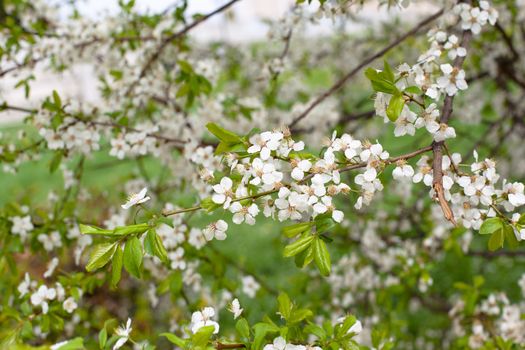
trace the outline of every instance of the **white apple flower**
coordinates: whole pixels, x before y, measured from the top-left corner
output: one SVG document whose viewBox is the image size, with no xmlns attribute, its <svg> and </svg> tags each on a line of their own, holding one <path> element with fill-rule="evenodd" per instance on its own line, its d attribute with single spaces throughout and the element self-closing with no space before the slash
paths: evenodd
<svg viewBox="0 0 525 350">
<path fill-rule="evenodd" d="M 226 239 L 226 232 L 228 228 L 228 224 L 223 220 L 222 219 L 208 225 L 203 231 L 203 233 L 205 237 L 208 241 L 210 241 L 214 238 L 218 240 L 222 240 Z"/>
<path fill-rule="evenodd" d="M 448 39 L 444 46 L 445 49 L 448 50 L 448 57 L 453 60 L 457 57 L 465 57 L 467 54 L 467 50 L 463 47 L 460 46 L 459 40 L 457 36 L 455 35 L 451 35 Z"/>
<path fill-rule="evenodd" d="M 151 199 L 149 196 L 146 196 L 147 192 L 147 188 L 145 187 L 138 193 L 134 193 L 130 194 L 126 203 L 120 206 L 126 210 L 133 206 L 143 203 Z"/>
<path fill-rule="evenodd" d="M 236 319 L 242 314 L 243 310 L 244 309 L 240 307 L 240 303 L 238 299 L 236 297 L 231 303 L 229 307 L 229 311 L 233 313 L 234 319 Z"/>
<path fill-rule="evenodd" d="M 119 337 L 113 347 L 113 350 L 116 350 L 120 348 L 128 341 L 130 334 L 132 330 L 131 323 L 131 318 L 128 318 L 125 326 L 120 326 L 116 329 L 115 334 L 118 338 Z"/>
<path fill-rule="evenodd" d="M 452 96 L 456 94 L 458 90 L 466 90 L 468 87 L 467 83 L 465 79 L 465 74 L 464 70 L 458 69 L 447 63 L 439 66 L 444 75 L 438 78 L 437 81 L 438 86 L 450 96 Z"/>
<path fill-rule="evenodd" d="M 213 334 L 217 334 L 219 331 L 219 324 L 211 319 L 215 316 L 215 310 L 211 307 L 206 307 L 200 311 L 198 311 L 193 313 L 191 319 L 191 330 L 194 334 L 198 332 L 201 328 L 208 326 L 213 326 L 214 330 Z"/>
<path fill-rule="evenodd" d="M 243 206 L 238 202 L 233 202 L 229 209 L 234 214 L 232 220 L 236 224 L 241 224 L 243 221 L 250 225 L 255 225 L 255 218 L 259 212 L 258 206 L 254 202 L 249 206 Z"/>
<path fill-rule="evenodd" d="M 169 259 L 171 263 L 170 265 L 172 269 L 177 269 L 184 270 L 186 267 L 186 262 L 184 259 L 184 249 L 181 247 L 179 247 L 173 251 L 168 252 L 168 259 Z"/>
<path fill-rule="evenodd" d="M 246 276 L 242 278 L 242 291 L 251 298 L 254 298 L 257 292 L 260 288 L 260 284 L 257 282 L 253 276 Z"/>
<path fill-rule="evenodd" d="M 119 159 L 124 159 L 125 156 L 127 152 L 129 152 L 131 148 L 124 138 L 120 137 L 119 138 L 113 139 L 110 142 L 112 147 L 109 153 L 110 155 L 115 157 Z"/>
<path fill-rule="evenodd" d="M 437 109 L 437 105 L 435 103 L 431 103 L 425 110 L 422 114 L 415 122 L 415 127 L 419 129 L 420 128 L 425 127 L 428 132 L 432 134 L 436 133 L 440 127 L 439 123 L 436 121 L 440 115 L 440 111 Z"/>
<path fill-rule="evenodd" d="M 78 306 L 74 298 L 73 297 L 69 297 L 64 301 L 62 305 L 65 311 L 69 313 L 72 313 Z"/>
<path fill-rule="evenodd" d="M 30 300 L 32 305 L 37 306 L 41 306 L 43 314 L 47 314 L 48 310 L 48 305 L 47 301 L 55 299 L 57 295 L 55 288 L 49 288 L 45 285 L 41 285 L 36 292 L 31 295 Z"/>
<path fill-rule="evenodd" d="M 230 206 L 232 198 L 233 198 L 234 194 L 232 190 L 233 182 L 229 177 L 223 177 L 220 182 L 220 183 L 213 186 L 214 193 L 212 196 L 212 201 L 217 204 L 223 204 L 224 209 L 226 209 Z"/>
<path fill-rule="evenodd" d="M 252 145 L 246 151 L 251 154 L 255 153 L 260 152 L 260 157 L 262 160 L 266 160 L 270 158 L 271 152 L 276 150 L 279 148 L 280 142 L 283 138 L 283 134 L 280 132 L 273 132 L 267 131 L 260 134 L 253 135 L 249 140 Z"/>
<path fill-rule="evenodd" d="M 417 115 L 413 112 L 405 105 L 401 113 L 395 123 L 394 135 L 397 137 L 403 136 L 407 134 L 413 136 L 415 133 L 416 129 L 414 125 Z"/>
<path fill-rule="evenodd" d="M 456 133 L 454 128 L 449 126 L 448 124 L 442 123 L 441 123 L 438 130 L 434 133 L 433 137 L 436 142 L 444 141 L 444 140 L 456 137 Z"/>
<path fill-rule="evenodd" d="M 311 169 L 312 165 L 312 164 L 309 160 L 305 159 L 300 161 L 299 161 L 293 169 L 291 173 L 291 177 L 295 180 L 297 181 L 301 181 L 304 177 L 304 173 L 309 171 Z"/>
<path fill-rule="evenodd" d="M 22 241 L 24 241 L 27 237 L 28 233 L 34 229 L 31 219 L 30 215 L 23 217 L 17 216 L 11 217 L 12 224 L 11 231 L 14 235 L 19 235 Z"/>
<path fill-rule="evenodd" d="M 406 165 L 406 161 L 400 161 L 394 169 L 392 173 L 394 179 L 398 180 L 404 177 L 407 177 L 412 178 L 414 174 L 414 170 L 411 165 L 407 164 Z"/>
<path fill-rule="evenodd" d="M 20 298 L 21 298 L 27 294 L 29 292 L 30 288 L 35 286 L 36 285 L 36 281 L 31 281 L 29 274 L 26 272 L 24 276 L 24 280 L 18 285 L 17 289 L 20 294 Z"/>
</svg>

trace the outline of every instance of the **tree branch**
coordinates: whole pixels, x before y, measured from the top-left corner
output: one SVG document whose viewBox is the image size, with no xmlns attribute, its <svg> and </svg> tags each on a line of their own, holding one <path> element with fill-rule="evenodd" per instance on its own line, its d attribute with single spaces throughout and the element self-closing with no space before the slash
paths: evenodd
<svg viewBox="0 0 525 350">
<path fill-rule="evenodd" d="M 389 158 L 383 161 L 387 165 L 394 163 L 400 160 L 404 160 L 409 159 L 426 152 L 432 150 L 432 146 L 427 146 L 412 152 L 395 157 Z M 169 211 L 165 211 L 161 214 L 165 217 L 183 213 L 196 211 L 204 208 L 200 205 L 198 205 L 193 207 Z M 258 193 L 254 195 L 236 198 L 231 201 L 233 202 L 237 202 L 249 199 L 256 199 L 264 196 L 273 194 L 278 192 L 278 190 L 270 190 L 264 192 Z M 368 163 L 365 162 L 358 163 L 342 167 L 337 170 L 340 172 L 344 172 L 361 168 L 366 167 Z M 304 183 L 315 175 L 312 173 L 303 178 L 299 183 Z M 291 185 L 283 185 L 288 187 Z"/>
<path fill-rule="evenodd" d="M 433 164 L 433 187 L 436 193 L 436 197 L 443 211 L 445 218 L 453 224 L 457 225 L 452 211 L 445 197 L 443 185 L 443 172 L 442 167 L 443 149 L 444 141 L 433 142 L 432 146 L 434 155 Z M 444 100 L 442 113 L 440 119 L 440 124 L 447 124 L 453 112 L 453 107 L 454 95 L 451 96 L 447 94 Z M 463 32 L 463 38 L 462 36 L 461 47 L 468 48 L 472 35 L 472 31 L 468 30 Z M 460 69 L 466 59 L 464 57 L 457 56 L 453 63 L 454 69 Z"/>
<path fill-rule="evenodd" d="M 362 69 L 378 58 L 379 58 L 411 36 L 417 33 L 422 28 L 433 21 L 438 18 L 443 14 L 444 10 L 442 9 L 427 18 L 419 23 L 413 28 L 392 42 L 387 46 L 364 60 L 357 66 L 349 72 L 329 89 L 320 95 L 298 116 L 293 120 L 289 126 L 292 130 L 295 125 L 303 119 L 318 105 L 328 97 L 343 87 L 345 83 Z"/>
<path fill-rule="evenodd" d="M 147 60 L 140 73 L 138 78 L 129 88 L 126 95 L 130 94 L 134 87 L 146 74 L 153 64 L 160 56 L 166 47 L 173 41 L 183 36 L 187 33 L 192 29 L 210 18 L 223 11 L 227 9 L 234 4 L 241 0 L 230 0 L 229 2 L 220 7 L 204 16 L 200 17 L 179 31 L 163 39 L 154 54 Z"/>
</svg>

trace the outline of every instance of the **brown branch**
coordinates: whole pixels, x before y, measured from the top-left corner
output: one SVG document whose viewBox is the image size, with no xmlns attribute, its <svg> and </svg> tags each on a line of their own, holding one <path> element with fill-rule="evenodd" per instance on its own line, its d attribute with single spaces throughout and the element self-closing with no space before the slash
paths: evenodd
<svg viewBox="0 0 525 350">
<path fill-rule="evenodd" d="M 225 344 L 218 342 L 217 341 L 215 348 L 215 349 L 219 350 L 232 349 L 239 349 L 246 348 L 245 344 L 238 343 L 230 344 Z"/>
<path fill-rule="evenodd" d="M 222 6 L 211 12 L 206 15 L 202 16 L 198 18 L 188 25 L 179 31 L 163 39 L 153 55 L 147 60 L 140 73 L 138 78 L 135 82 L 131 84 L 126 94 L 126 96 L 130 94 L 134 87 L 146 74 L 149 70 L 153 64 L 160 56 L 166 47 L 173 41 L 183 36 L 195 27 L 217 14 L 227 9 L 240 0 L 231 0 Z"/>
<path fill-rule="evenodd" d="M 433 187 L 436 193 L 436 197 L 443 211 L 445 218 L 453 224 L 457 225 L 452 211 L 445 197 L 443 185 L 443 172 L 442 167 L 443 149 L 444 141 L 432 143 L 434 157 L 433 162 Z M 444 100 L 442 113 L 440 119 L 440 123 L 447 124 L 453 112 L 453 107 L 454 95 L 451 96 L 447 94 Z M 468 48 L 472 36 L 472 31 L 468 30 L 463 32 L 461 47 Z M 454 69 L 460 69 L 466 58 L 457 56 L 453 63 Z"/>
<path fill-rule="evenodd" d="M 374 54 L 368 57 L 338 81 L 329 89 L 317 97 L 299 116 L 295 117 L 289 126 L 291 130 L 299 122 L 303 119 L 318 105 L 331 95 L 344 86 L 346 82 L 356 74 L 363 68 L 382 56 L 405 40 L 418 32 L 422 28 L 432 22 L 443 14 L 444 10 L 442 9 L 427 18 L 419 23 L 413 28 L 392 42 L 387 46 Z"/>
<path fill-rule="evenodd" d="M 383 161 L 386 166 L 390 164 L 395 163 L 400 160 L 406 160 L 414 157 L 421 154 L 432 150 L 434 148 L 431 146 L 427 146 L 422 148 L 415 151 L 398 156 L 389 158 Z M 183 213 L 191 212 L 203 209 L 202 205 L 198 205 L 193 207 L 181 209 L 170 211 L 165 211 L 161 214 L 166 217 Z M 276 189 L 259 193 L 249 196 L 241 197 L 233 199 L 232 202 L 237 202 L 250 199 L 255 199 L 276 193 L 279 191 Z M 344 172 L 361 168 L 366 167 L 368 163 L 365 162 L 358 163 L 342 167 L 337 170 L 340 172 Z M 310 179 L 316 174 L 311 173 L 305 177 L 298 183 L 303 183 Z M 289 185 L 283 185 L 286 186 L 291 186 Z"/>
</svg>

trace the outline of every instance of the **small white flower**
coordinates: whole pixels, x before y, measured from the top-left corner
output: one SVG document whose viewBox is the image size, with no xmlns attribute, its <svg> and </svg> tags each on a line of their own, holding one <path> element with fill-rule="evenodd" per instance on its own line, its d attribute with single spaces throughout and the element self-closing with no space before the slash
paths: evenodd
<svg viewBox="0 0 525 350">
<path fill-rule="evenodd" d="M 257 205 L 253 203 L 249 206 L 243 206 L 238 202 L 234 202 L 229 209 L 234 214 L 232 220 L 236 224 L 241 224 L 243 221 L 250 225 L 255 225 L 255 217 L 259 214 L 259 209 Z"/>
<path fill-rule="evenodd" d="M 191 330 L 194 334 L 198 332 L 201 328 L 208 326 L 214 326 L 214 334 L 217 334 L 219 331 L 219 324 L 211 319 L 215 316 L 215 310 L 211 307 L 206 307 L 202 310 L 193 313 L 191 319 Z"/>
<path fill-rule="evenodd" d="M 184 250 L 182 247 L 178 247 L 177 249 L 168 253 L 168 259 L 169 259 L 171 263 L 170 265 L 172 269 L 177 269 L 184 270 L 186 267 L 186 262 L 184 259 Z"/>
<path fill-rule="evenodd" d="M 73 297 L 69 297 L 62 304 L 65 311 L 69 313 L 72 313 L 78 306 L 74 298 Z"/>
<path fill-rule="evenodd" d="M 220 183 L 213 186 L 214 193 L 212 196 L 212 201 L 217 204 L 223 204 L 223 206 L 226 210 L 230 205 L 231 201 L 234 195 L 232 190 L 233 182 L 229 177 L 223 177 L 220 182 Z"/>
<path fill-rule="evenodd" d="M 210 241 L 214 238 L 218 240 L 222 240 L 226 239 L 226 232 L 228 228 L 228 224 L 223 220 L 219 220 L 216 222 L 212 223 L 206 227 L 203 231 L 203 233 L 207 240 Z"/>
<path fill-rule="evenodd" d="M 438 142 L 443 141 L 450 138 L 454 138 L 456 137 L 456 133 L 454 128 L 449 126 L 445 123 L 441 123 L 438 130 L 435 132 L 433 136 L 435 141 Z"/>
<path fill-rule="evenodd" d="M 404 177 L 408 177 L 410 178 L 414 175 L 414 171 L 412 167 L 408 164 L 404 163 L 399 163 L 393 171 L 392 175 L 394 179 L 399 179 Z"/>
<path fill-rule="evenodd" d="M 308 160 L 305 159 L 298 162 L 296 166 L 293 169 L 291 173 L 291 177 L 295 180 L 297 181 L 301 181 L 304 177 L 304 173 L 310 170 L 312 166 L 312 163 Z"/>
<path fill-rule="evenodd" d="M 242 291 L 251 298 L 254 298 L 257 292 L 260 288 L 260 284 L 251 276 L 246 276 L 242 278 Z"/>
<path fill-rule="evenodd" d="M 238 299 L 236 297 L 231 303 L 230 308 L 229 306 L 229 311 L 233 313 L 234 317 L 234 319 L 236 319 L 242 314 L 243 310 L 244 309 L 240 307 L 240 303 Z"/>
<path fill-rule="evenodd" d="M 117 341 L 113 347 L 113 350 L 119 349 L 121 347 L 128 341 L 129 337 L 130 334 L 132 330 L 131 325 L 131 320 L 129 317 L 125 326 L 120 326 L 116 329 L 115 334 L 118 338 L 119 337 Z"/>
<path fill-rule="evenodd" d="M 444 74 L 445 75 L 438 78 L 437 81 L 438 86 L 443 90 L 450 96 L 454 95 L 460 90 L 466 90 L 468 87 L 467 83 L 465 79 L 465 74 L 464 70 L 458 69 L 453 67 L 449 64 L 443 64 L 439 67 Z"/>
<path fill-rule="evenodd" d="M 457 57 L 465 57 L 467 53 L 467 50 L 463 47 L 460 46 L 459 40 L 457 36 L 453 35 L 451 35 L 448 39 L 447 43 L 445 43 L 444 48 L 449 51 L 448 52 L 448 57 L 453 60 Z"/>
<path fill-rule="evenodd" d="M 122 208 L 126 210 L 135 205 L 137 205 L 145 202 L 151 199 L 148 195 L 146 197 L 147 189 L 145 186 L 140 192 L 135 194 L 135 193 L 131 194 L 128 198 L 128 200 L 125 204 L 121 205 Z"/>
</svg>

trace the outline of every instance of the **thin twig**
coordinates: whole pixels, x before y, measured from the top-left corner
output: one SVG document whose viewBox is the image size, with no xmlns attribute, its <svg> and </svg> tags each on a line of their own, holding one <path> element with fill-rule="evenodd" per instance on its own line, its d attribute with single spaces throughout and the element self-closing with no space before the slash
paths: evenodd
<svg viewBox="0 0 525 350">
<path fill-rule="evenodd" d="M 445 218 L 453 224 L 457 225 L 452 211 L 445 197 L 443 185 L 443 172 L 442 167 L 443 149 L 444 141 L 432 143 L 434 156 L 433 161 L 433 187 L 436 193 L 436 197 L 443 211 Z M 453 107 L 454 95 L 449 95 L 447 94 L 444 100 L 443 108 L 440 120 L 440 124 L 447 124 L 453 112 Z M 461 47 L 468 48 L 472 36 L 472 31 L 468 30 L 463 32 Z M 461 68 L 466 58 L 464 57 L 457 56 L 453 63 L 453 67 L 457 70 Z"/>
<path fill-rule="evenodd" d="M 331 95 L 344 86 L 346 82 L 356 74 L 363 68 L 382 56 L 405 40 L 418 32 L 423 27 L 432 22 L 443 14 L 444 10 L 442 9 L 427 18 L 419 23 L 413 28 L 392 42 L 387 46 L 364 60 L 357 66 L 349 72 L 329 89 L 320 95 L 298 116 L 293 120 L 289 126 L 291 130 L 299 122 L 303 119 L 318 105 Z"/>
<path fill-rule="evenodd" d="M 164 50 L 170 43 L 183 36 L 195 27 L 212 17 L 221 12 L 227 9 L 235 3 L 241 0 L 232 0 L 227 3 L 206 15 L 200 17 L 195 20 L 191 23 L 180 30 L 167 37 L 163 39 L 153 55 L 148 59 L 144 65 L 141 70 L 138 78 L 135 82 L 131 84 L 126 94 L 126 96 L 130 94 L 134 87 L 146 74 L 149 70 L 153 64 L 161 55 Z"/>
<path fill-rule="evenodd" d="M 395 157 L 389 158 L 383 161 L 385 165 L 393 164 L 400 160 L 406 160 L 414 157 L 421 154 L 433 150 L 432 146 L 427 146 L 412 152 Z M 193 207 L 169 211 L 165 211 L 161 214 L 166 217 L 183 213 L 191 212 L 203 209 L 202 205 L 198 205 Z M 231 200 L 233 202 L 237 202 L 246 200 L 251 199 L 255 199 L 276 193 L 279 191 L 275 189 L 273 190 L 265 191 L 254 195 L 236 198 Z M 368 163 L 366 162 L 360 162 L 352 165 L 344 166 L 338 169 L 339 172 L 344 172 L 361 168 L 366 167 Z M 303 178 L 299 183 L 303 183 L 307 181 L 312 178 L 315 174 L 311 173 Z M 288 187 L 291 185 L 283 185 Z"/>
</svg>

